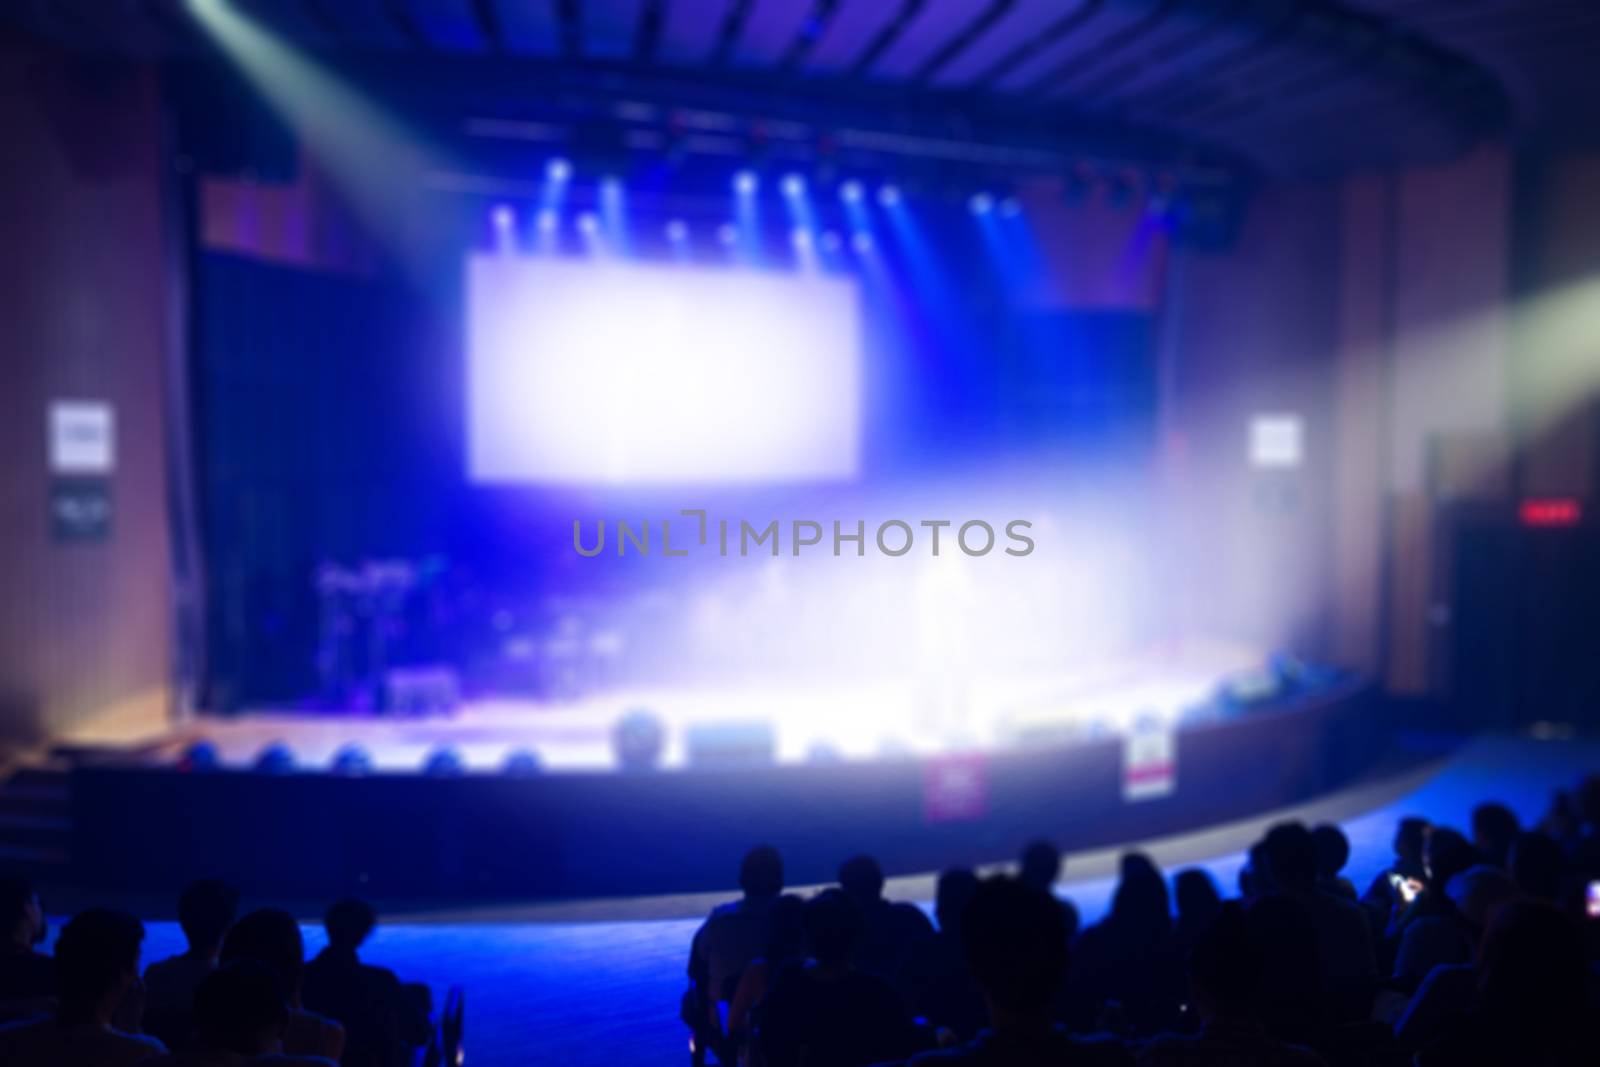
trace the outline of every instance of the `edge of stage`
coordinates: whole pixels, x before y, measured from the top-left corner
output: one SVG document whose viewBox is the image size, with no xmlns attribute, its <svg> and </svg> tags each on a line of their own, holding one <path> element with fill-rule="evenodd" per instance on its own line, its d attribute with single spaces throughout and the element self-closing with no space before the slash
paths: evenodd
<svg viewBox="0 0 1600 1067">
<path fill-rule="evenodd" d="M 1196 830 L 1293 804 L 1347 785 L 1372 769 L 1390 744 L 1392 727 L 1373 686 L 1352 679 L 1213 723 L 1188 726 L 1171 734 L 1164 787 L 1146 799 L 1130 799 L 1132 745 L 1121 736 L 991 753 L 654 772 L 564 772 L 531 776 L 379 774 L 351 777 L 322 773 L 182 772 L 167 764 L 82 762 L 73 770 L 73 882 L 88 889 L 168 892 L 201 875 L 230 878 L 254 894 L 327 899 L 344 893 L 412 900 L 560 899 L 702 892 L 724 888 L 740 853 L 759 840 L 781 848 L 791 883 L 826 882 L 844 855 L 870 850 L 893 876 L 1010 858 L 1024 840 L 1043 834 L 1073 852 Z"/>
</svg>

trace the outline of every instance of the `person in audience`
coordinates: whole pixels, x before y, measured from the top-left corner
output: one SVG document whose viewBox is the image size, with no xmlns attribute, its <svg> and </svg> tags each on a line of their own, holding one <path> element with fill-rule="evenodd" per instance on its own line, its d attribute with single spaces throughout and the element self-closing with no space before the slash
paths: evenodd
<svg viewBox="0 0 1600 1067">
<path fill-rule="evenodd" d="M 377 924 L 377 915 L 368 903 L 354 898 L 337 901 L 323 917 L 328 944 L 305 968 L 302 1001 L 307 1009 L 337 1021 L 345 1030 L 344 1067 L 386 1067 L 408 1063 L 415 1047 L 427 1043 L 428 1019 L 417 1017 L 398 977 L 390 970 L 363 963 L 357 953 Z"/>
<path fill-rule="evenodd" d="M 785 968 L 774 981 L 764 1009 L 757 1043 L 766 1067 L 802 1067 L 825 1064 L 835 1067 L 856 1067 L 901 1059 L 913 1051 L 913 1028 L 897 991 L 882 977 L 856 968 L 852 962 L 865 926 L 858 903 L 841 888 L 822 891 L 805 905 L 806 931 L 812 961 Z"/>
<path fill-rule="evenodd" d="M 741 862 L 739 882 L 743 895 L 739 900 L 716 906 L 696 933 L 691 943 L 688 966 L 689 988 L 682 1000 L 681 1016 L 699 1041 L 707 1041 L 722 1032 L 719 1004 L 731 1001 L 743 969 L 770 945 L 772 911 L 783 889 L 784 871 L 780 853 L 771 846 L 759 845 L 748 851 Z"/>
<path fill-rule="evenodd" d="M 1151 1067 L 1230 1067 L 1247 1064 L 1256 1067 L 1317 1067 L 1324 1061 L 1308 1049 L 1273 1039 L 1259 1016 L 1266 959 L 1242 907 L 1235 902 L 1222 906 L 1212 921 L 1195 941 L 1187 966 L 1190 1002 L 1202 1025 L 1195 1036 L 1163 1035 L 1148 1043 L 1139 1055 L 1139 1063 Z"/>
<path fill-rule="evenodd" d="M 786 893 L 777 899 L 771 913 L 769 941 L 765 951 L 745 967 L 729 1004 L 725 1048 L 735 1056 L 744 1052 L 747 1041 L 756 1028 L 756 1022 L 774 978 L 788 966 L 802 963 L 806 958 L 805 902 L 801 897 Z M 719 1055 L 726 1063 L 732 1056 Z"/>
<path fill-rule="evenodd" d="M 1531 898 L 1551 903 L 1559 901 L 1567 874 L 1568 862 L 1567 855 L 1559 843 L 1542 833 L 1524 833 L 1518 835 L 1512 844 L 1509 855 L 1509 870 L 1520 891 Z"/>
<path fill-rule="evenodd" d="M 953 868 L 942 873 L 937 882 L 935 913 L 938 928 L 934 937 L 925 941 L 913 955 L 903 984 L 912 1013 L 949 1037 L 961 1040 L 971 1039 L 982 1029 L 987 1017 L 981 997 L 973 983 L 963 940 L 963 916 L 980 884 L 977 876 L 970 868 Z"/>
<path fill-rule="evenodd" d="M 1030 885 L 1058 899 L 1063 907 L 1067 921 L 1069 944 L 1077 935 L 1080 928 L 1080 917 L 1075 905 L 1070 900 L 1057 896 L 1055 889 L 1063 864 L 1062 855 L 1053 843 L 1044 839 L 1036 839 L 1025 846 L 1020 858 L 1017 878 L 1025 884 Z"/>
<path fill-rule="evenodd" d="M 1406 886 L 1405 892 L 1420 886 L 1426 875 L 1423 853 L 1432 827 L 1428 821 L 1419 817 L 1406 817 L 1399 820 L 1392 845 L 1394 856 L 1388 868 L 1377 875 L 1361 898 L 1362 903 L 1370 908 L 1379 920 L 1379 930 L 1384 929 L 1395 904 L 1404 895 L 1399 886 Z"/>
<path fill-rule="evenodd" d="M 167 1051 L 159 1039 L 114 1028 L 112 1020 L 139 982 L 139 964 L 144 928 L 137 918 L 124 912 L 95 908 L 80 913 L 65 926 L 56 944 L 55 967 L 58 1000 L 55 1012 L 42 1018 L 0 1027 L 0 1063 L 10 1067 L 67 1067 L 71 1065 L 114 1067 L 142 1062 Z"/>
<path fill-rule="evenodd" d="M 224 964 L 239 960 L 250 960 L 266 966 L 276 973 L 281 983 L 281 993 L 288 1006 L 289 1016 L 284 1033 L 282 1051 L 288 1055 L 321 1057 L 337 1061 L 342 1057 L 346 1032 L 337 1022 L 306 1010 L 301 1003 L 305 967 L 303 939 L 299 926 L 289 912 L 268 907 L 247 914 L 234 925 L 224 939 L 220 959 Z"/>
<path fill-rule="evenodd" d="M 1348 837 L 1336 824 L 1320 824 L 1311 830 L 1316 849 L 1318 868 L 1318 888 L 1353 901 L 1357 899 L 1357 893 L 1353 884 L 1341 874 L 1350 858 L 1350 845 Z"/>
<path fill-rule="evenodd" d="M 144 976 L 146 995 L 144 1029 L 172 1048 L 180 1047 L 188 1038 L 192 1029 L 194 994 L 201 981 L 216 968 L 223 939 L 236 917 L 239 900 L 239 893 L 224 882 L 208 879 L 194 882 L 183 891 L 178 901 L 178 920 L 187 941 L 187 952 L 149 965 Z"/>
<path fill-rule="evenodd" d="M 1182 995 L 1181 965 L 1173 929 L 1170 898 L 1164 876 L 1149 858 L 1137 852 L 1122 856 L 1120 880 L 1107 918 L 1085 930 L 1074 945 L 1076 964 L 1068 996 L 1068 1021 L 1079 1030 L 1096 1029 L 1113 1023 L 1099 1017 L 1100 1005 L 1115 1003 L 1123 1016 L 1113 1024 L 1136 1033 L 1157 1033 L 1175 1024 Z"/>
<path fill-rule="evenodd" d="M 0 878 L 0 1023 L 34 1015 L 48 1009 L 55 992 L 56 982 L 53 962 L 49 956 L 39 952 L 36 947 L 46 937 L 46 924 L 38 895 L 30 881 L 19 874 Z"/>
<path fill-rule="evenodd" d="M 196 1037 L 189 1047 L 175 1054 L 144 1061 L 145 1067 L 241 1067 L 244 1063 L 286 1067 L 333 1067 L 333 1061 L 320 1057 L 288 1056 L 279 1052 L 289 1019 L 289 1008 L 281 993 L 281 984 L 275 971 L 254 961 L 239 960 L 209 971 L 195 989 L 193 1009 Z"/>
<path fill-rule="evenodd" d="M 1457 1024 L 1445 1027 L 1443 1035 L 1416 1055 L 1417 1067 L 1524 1067 L 1576 1067 L 1594 1062 L 1597 1015 L 1581 930 L 1576 922 L 1549 904 L 1519 899 L 1497 909 L 1485 934 L 1477 970 L 1476 996 Z"/>
<path fill-rule="evenodd" d="M 1190 868 L 1179 872 L 1173 879 L 1173 893 L 1177 911 L 1174 932 L 1179 959 L 1186 959 L 1201 935 L 1219 915 L 1223 906 L 1222 898 L 1214 880 L 1208 872 L 1200 868 Z"/>
<path fill-rule="evenodd" d="M 885 880 L 881 867 L 872 856 L 857 855 L 841 863 L 838 875 L 839 887 L 856 904 L 862 923 L 862 930 L 855 947 L 855 965 L 862 970 L 895 983 L 900 979 L 913 952 L 934 935 L 933 926 L 921 909 L 911 904 L 886 900 L 883 895 Z"/>
<path fill-rule="evenodd" d="M 1035 887 L 1000 876 L 981 883 L 966 910 L 961 930 L 969 967 L 984 1000 L 990 1026 L 973 1040 L 957 1047 L 924 1053 L 911 1060 L 913 1067 L 1073 1067 L 1077 1065 L 1116 1065 L 1132 1063 L 1125 1045 L 1111 1038 L 1088 1039 L 1069 1036 L 1053 1019 L 1052 1010 L 1067 971 L 1069 956 L 1064 915 L 1052 898 Z"/>
<path fill-rule="evenodd" d="M 1479 863 L 1479 854 L 1462 834 L 1440 826 L 1430 833 L 1425 851 L 1426 884 L 1414 901 L 1397 909 L 1388 929 L 1388 944 L 1394 949 L 1393 976 L 1405 989 L 1412 990 L 1435 966 L 1471 962 L 1473 932 L 1463 921 L 1449 890 L 1451 880 Z"/>
<path fill-rule="evenodd" d="M 1515 839 L 1522 830 L 1516 815 L 1505 805 L 1495 802 L 1487 802 L 1479 805 L 1474 809 L 1471 816 L 1472 842 L 1485 863 L 1507 870 L 1510 850 Z"/>
<path fill-rule="evenodd" d="M 1333 1001 L 1333 1009 L 1337 1018 L 1357 1018 L 1366 1013 L 1376 984 L 1377 971 L 1367 918 L 1355 901 L 1323 891 L 1318 885 L 1318 854 L 1312 833 L 1299 822 L 1283 822 L 1271 828 L 1263 840 L 1263 855 L 1276 891 L 1304 909 L 1316 936 L 1317 960 L 1325 990 Z"/>
<path fill-rule="evenodd" d="M 1325 1034 L 1331 1017 L 1317 930 L 1307 909 L 1286 894 L 1272 893 L 1247 902 L 1246 917 L 1255 943 L 1263 952 L 1263 977 L 1256 1011 L 1268 1034 L 1280 1041 L 1297 1045 L 1313 1044 Z"/>
</svg>

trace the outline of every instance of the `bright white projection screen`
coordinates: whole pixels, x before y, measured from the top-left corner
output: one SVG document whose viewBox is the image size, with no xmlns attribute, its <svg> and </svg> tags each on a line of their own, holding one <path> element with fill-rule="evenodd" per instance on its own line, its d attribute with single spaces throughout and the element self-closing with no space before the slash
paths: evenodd
<svg viewBox="0 0 1600 1067">
<path fill-rule="evenodd" d="M 474 254 L 466 262 L 468 477 L 488 483 L 695 484 L 846 480 L 856 475 L 860 440 L 862 309 L 856 281 L 817 274 Z"/>
</svg>

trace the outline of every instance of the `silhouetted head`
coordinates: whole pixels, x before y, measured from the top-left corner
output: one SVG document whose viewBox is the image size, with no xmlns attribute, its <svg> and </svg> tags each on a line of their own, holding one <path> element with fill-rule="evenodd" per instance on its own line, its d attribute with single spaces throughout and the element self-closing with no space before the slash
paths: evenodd
<svg viewBox="0 0 1600 1067">
<path fill-rule="evenodd" d="M 44 931 L 44 918 L 38 895 L 32 883 L 22 875 L 11 875 L 0 878 L 0 943 L 22 949 L 30 947 L 40 940 Z"/>
<path fill-rule="evenodd" d="M 878 861 L 868 855 L 862 854 L 851 857 L 842 863 L 838 872 L 838 880 L 840 888 L 858 902 L 871 903 L 881 898 L 886 880 Z"/>
<path fill-rule="evenodd" d="M 1511 846 L 1508 859 L 1510 872 L 1519 889 L 1530 897 L 1554 904 L 1559 897 L 1567 870 L 1567 856 L 1560 844 L 1545 835 L 1537 833 L 1522 833 L 1517 836 Z"/>
<path fill-rule="evenodd" d="M 80 913 L 65 925 L 55 946 L 55 967 L 62 1016 L 76 1020 L 108 1016 L 129 988 L 137 981 L 144 930 L 139 920 L 128 913 L 95 907 Z"/>
<path fill-rule="evenodd" d="M 1018 873 L 1018 879 L 1031 887 L 1049 892 L 1059 877 L 1062 863 L 1061 853 L 1050 841 L 1038 839 L 1026 845 L 1021 855 Z"/>
<path fill-rule="evenodd" d="M 289 913 L 280 909 L 267 908 L 248 913 L 234 925 L 225 938 L 220 958 L 224 964 L 239 960 L 250 960 L 270 968 L 280 979 L 282 996 L 292 1005 L 298 1003 L 304 965 L 303 940 L 299 926 Z"/>
<path fill-rule="evenodd" d="M 1428 820 L 1418 817 L 1406 817 L 1399 821 L 1393 841 L 1393 851 L 1398 859 L 1418 867 L 1422 866 L 1425 846 L 1431 827 Z"/>
<path fill-rule="evenodd" d="M 805 921 L 806 933 L 812 957 L 822 965 L 842 967 L 848 964 L 862 929 L 862 918 L 857 904 L 842 889 L 829 889 L 821 892 L 806 903 Z"/>
<path fill-rule="evenodd" d="M 1190 987 L 1202 1017 L 1213 1018 L 1247 1019 L 1254 1015 L 1265 966 L 1264 955 L 1241 904 L 1230 902 L 1220 907 L 1217 916 L 1196 939 L 1188 963 Z"/>
<path fill-rule="evenodd" d="M 998 877 L 983 881 L 974 894 L 963 921 L 962 939 L 972 976 L 985 995 L 998 1024 L 1003 1016 L 1032 1018 L 1047 1017 L 1066 972 L 1068 957 L 1066 925 L 1062 908 L 1052 896 L 1016 880 Z"/>
<path fill-rule="evenodd" d="M 1504 804 L 1489 802 L 1478 805 L 1473 811 L 1471 818 L 1473 843 L 1486 862 L 1502 867 L 1506 867 L 1512 843 L 1521 830 L 1520 824 L 1515 814 Z"/>
<path fill-rule="evenodd" d="M 202 879 L 192 883 L 183 890 L 178 903 L 178 919 L 192 953 L 211 956 L 217 952 L 225 935 L 235 920 L 239 903 L 239 893 L 227 883 L 213 879 Z"/>
<path fill-rule="evenodd" d="M 289 1012 L 276 972 L 263 964 L 249 960 L 239 960 L 223 966 L 205 977 L 194 991 L 195 1022 L 203 1043 L 210 1048 L 252 1058 L 276 1051 L 288 1022 Z"/>
<path fill-rule="evenodd" d="M 1350 841 L 1341 828 L 1334 824 L 1325 823 L 1314 827 L 1311 831 L 1316 852 L 1319 877 L 1330 881 L 1338 877 L 1348 862 L 1350 854 Z"/>
<path fill-rule="evenodd" d="M 948 933 L 959 934 L 965 911 L 969 905 L 979 885 L 979 877 L 969 868 L 952 868 L 943 872 L 939 877 L 936 890 L 935 913 L 939 929 Z"/>
<path fill-rule="evenodd" d="M 1424 861 L 1430 883 L 1443 888 L 1451 878 L 1477 864 L 1481 858 L 1478 853 L 1462 834 L 1452 829 L 1436 826 L 1429 834 L 1424 852 Z"/>
<path fill-rule="evenodd" d="M 806 952 L 806 903 L 800 896 L 785 893 L 775 900 L 770 915 L 769 934 L 764 956 L 771 963 L 804 958 Z"/>
<path fill-rule="evenodd" d="M 1222 906 L 1221 895 L 1211 875 L 1202 868 L 1189 868 L 1178 873 L 1173 880 L 1174 895 L 1180 921 L 1191 929 L 1202 929 L 1216 917 Z"/>
<path fill-rule="evenodd" d="M 1300 822 L 1283 822 L 1272 827 L 1262 841 L 1262 852 L 1271 879 L 1275 886 L 1285 892 L 1300 892 L 1314 887 L 1318 872 L 1317 852 L 1314 838 L 1309 830 Z"/>
<path fill-rule="evenodd" d="M 769 845 L 759 845 L 747 852 L 741 863 L 739 884 L 746 896 L 759 899 L 775 897 L 782 891 L 784 883 L 784 872 L 782 859 L 777 849 Z"/>
<path fill-rule="evenodd" d="M 347 898 L 334 903 L 325 913 L 324 924 L 330 948 L 345 951 L 356 951 L 377 925 L 377 917 L 373 908 L 366 902 L 355 898 Z"/>
<path fill-rule="evenodd" d="M 1247 899 L 1252 899 L 1267 894 L 1275 889 L 1268 866 L 1264 841 L 1257 841 L 1249 849 L 1247 862 L 1240 869 L 1238 877 L 1240 895 Z"/>
<path fill-rule="evenodd" d="M 1121 857 L 1120 880 L 1112 900 L 1111 921 L 1126 935 L 1159 936 L 1170 932 L 1172 922 L 1170 896 L 1166 882 L 1160 870 L 1145 854 L 1130 851 Z"/>
</svg>

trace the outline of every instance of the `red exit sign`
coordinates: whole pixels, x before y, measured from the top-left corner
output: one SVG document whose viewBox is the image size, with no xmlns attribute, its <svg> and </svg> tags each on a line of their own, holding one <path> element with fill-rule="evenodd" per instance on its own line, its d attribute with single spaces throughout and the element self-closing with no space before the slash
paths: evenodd
<svg viewBox="0 0 1600 1067">
<path fill-rule="evenodd" d="M 1522 524 L 1529 527 L 1569 527 L 1578 525 L 1582 518 L 1582 508 L 1579 500 L 1572 498 L 1536 498 L 1522 501 L 1519 510 L 1519 517 Z"/>
</svg>

